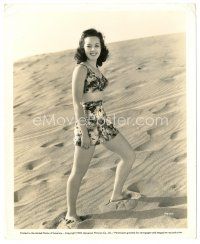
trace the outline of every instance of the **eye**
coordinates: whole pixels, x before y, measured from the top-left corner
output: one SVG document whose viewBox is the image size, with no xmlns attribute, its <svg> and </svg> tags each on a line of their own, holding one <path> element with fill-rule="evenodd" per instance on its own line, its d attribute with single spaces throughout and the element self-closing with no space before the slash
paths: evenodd
<svg viewBox="0 0 200 244">
<path fill-rule="evenodd" d="M 100 47 L 100 45 L 95 45 L 95 47 Z M 91 47 L 91 45 L 87 45 L 86 47 Z"/>
</svg>

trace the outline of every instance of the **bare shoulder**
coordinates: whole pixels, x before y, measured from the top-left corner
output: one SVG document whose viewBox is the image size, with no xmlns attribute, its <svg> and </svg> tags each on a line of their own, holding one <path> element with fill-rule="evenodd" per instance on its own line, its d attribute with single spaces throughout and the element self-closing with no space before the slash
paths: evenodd
<svg viewBox="0 0 200 244">
<path fill-rule="evenodd" d="M 79 74 L 83 74 L 83 75 L 87 73 L 87 69 L 84 65 L 78 64 L 77 64 L 74 69 L 73 73 Z"/>
<path fill-rule="evenodd" d="M 80 64 L 77 64 L 74 69 L 73 72 L 72 79 L 72 83 L 75 84 L 79 85 L 86 79 L 87 73 L 87 68 L 84 66 Z"/>
</svg>

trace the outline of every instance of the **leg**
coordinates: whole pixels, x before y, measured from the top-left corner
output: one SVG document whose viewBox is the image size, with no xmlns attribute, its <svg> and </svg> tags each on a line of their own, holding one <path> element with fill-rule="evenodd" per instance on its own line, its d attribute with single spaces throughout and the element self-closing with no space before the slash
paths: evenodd
<svg viewBox="0 0 200 244">
<path fill-rule="evenodd" d="M 135 157 L 135 153 L 132 148 L 128 141 L 127 141 L 121 133 L 118 133 L 114 138 L 109 141 L 106 141 L 103 145 L 108 149 L 118 154 L 121 158 L 121 160 L 118 165 L 116 170 L 116 174 L 115 179 L 113 192 L 111 197 L 111 201 L 117 200 L 122 198 L 122 192 L 123 186 L 129 174 L 136 156 Z"/>
<path fill-rule="evenodd" d="M 94 152 L 95 146 L 90 146 L 89 149 L 84 149 L 79 146 L 75 146 L 74 159 L 72 170 L 67 182 L 67 201 L 68 211 L 66 217 L 78 217 L 76 213 L 76 202 L 78 194 L 82 179 L 87 171 L 88 168 L 92 157 Z"/>
</svg>

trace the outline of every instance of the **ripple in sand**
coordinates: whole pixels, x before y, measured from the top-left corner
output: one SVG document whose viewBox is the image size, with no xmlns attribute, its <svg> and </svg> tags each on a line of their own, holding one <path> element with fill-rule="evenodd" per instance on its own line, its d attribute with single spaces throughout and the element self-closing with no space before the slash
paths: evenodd
<svg viewBox="0 0 200 244">
<path fill-rule="evenodd" d="M 37 63 L 41 61 L 41 59 L 38 59 L 30 63 L 29 64 L 27 67 L 30 67 Z"/>
<path fill-rule="evenodd" d="M 16 108 L 20 106 L 26 102 L 22 102 L 20 103 L 19 103 L 13 106 L 13 108 Z"/>
<path fill-rule="evenodd" d="M 159 138 L 161 139 L 155 138 L 153 141 L 153 139 L 141 145 L 134 149 L 137 151 L 158 151 L 164 148 L 164 146 L 169 142 L 165 139 L 167 138 Z"/>
</svg>

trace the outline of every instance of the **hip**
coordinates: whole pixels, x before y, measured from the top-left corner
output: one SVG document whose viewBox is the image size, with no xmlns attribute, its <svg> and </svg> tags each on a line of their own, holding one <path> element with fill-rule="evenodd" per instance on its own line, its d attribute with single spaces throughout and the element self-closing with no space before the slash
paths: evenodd
<svg viewBox="0 0 200 244">
<path fill-rule="evenodd" d="M 104 109 L 102 100 L 97 100 L 99 101 L 92 101 L 82 104 L 84 112 L 84 118 L 80 118 L 79 121 L 75 121 L 75 126 L 77 127 L 80 122 L 82 124 L 85 123 L 86 127 L 97 126 L 102 126 L 106 124 L 110 124 L 114 122 L 107 116 L 107 115 Z"/>
</svg>

